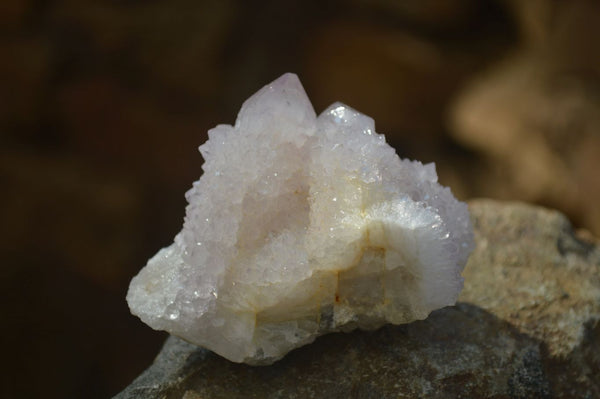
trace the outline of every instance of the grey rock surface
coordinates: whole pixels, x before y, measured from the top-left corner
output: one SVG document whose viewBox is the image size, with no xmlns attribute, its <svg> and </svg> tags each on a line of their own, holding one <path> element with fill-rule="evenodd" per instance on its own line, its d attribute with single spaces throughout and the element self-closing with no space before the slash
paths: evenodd
<svg viewBox="0 0 600 399">
<path fill-rule="evenodd" d="M 566 218 L 558 212 L 519 203 L 507 203 L 475 199 L 469 205 L 475 229 L 477 246 L 465 270 L 465 288 L 456 306 L 435 311 L 425 320 L 399 326 L 387 326 L 373 332 L 360 331 L 323 336 L 312 344 L 292 352 L 282 360 L 270 366 L 256 367 L 232 363 L 204 349 L 194 346 L 174 337 L 168 339 L 152 366 L 115 398 L 131 398 L 384 398 L 421 397 L 444 398 L 600 398 L 600 283 L 600 247 L 597 240 L 588 234 L 574 232 Z"/>
</svg>

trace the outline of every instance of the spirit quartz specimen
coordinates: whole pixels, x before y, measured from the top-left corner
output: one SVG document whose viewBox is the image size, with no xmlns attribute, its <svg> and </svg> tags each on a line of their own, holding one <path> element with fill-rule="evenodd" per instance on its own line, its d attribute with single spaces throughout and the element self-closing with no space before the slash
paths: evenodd
<svg viewBox="0 0 600 399">
<path fill-rule="evenodd" d="M 154 329 L 162 330 L 209 349 L 236 363 L 269 364 L 327 332 L 377 328 L 387 323 L 399 324 L 426 318 L 431 311 L 455 303 L 464 282 L 460 274 L 474 245 L 467 205 L 456 200 L 448 189 L 438 184 L 435 165 L 400 159 L 381 135 L 376 133 L 372 119 L 341 103 L 334 104 L 317 117 L 296 75 L 285 74 L 250 97 L 243 105 L 234 126 L 220 125 L 208 132 L 209 140 L 199 148 L 204 158 L 203 175 L 186 194 L 188 204 L 183 228 L 172 245 L 159 251 L 131 282 L 127 298 L 131 311 Z"/>
</svg>

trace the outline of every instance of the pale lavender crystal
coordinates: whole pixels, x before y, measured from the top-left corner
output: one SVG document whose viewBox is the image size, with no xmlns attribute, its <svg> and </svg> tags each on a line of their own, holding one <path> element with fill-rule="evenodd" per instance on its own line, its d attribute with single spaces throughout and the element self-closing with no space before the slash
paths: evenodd
<svg viewBox="0 0 600 399">
<path fill-rule="evenodd" d="M 449 189 L 438 185 L 435 165 L 400 159 L 374 127 L 374 120 L 338 102 L 317 117 L 296 75 L 286 74 L 253 95 L 244 103 L 234 126 L 220 125 L 209 131 L 209 140 L 199 148 L 205 160 L 202 176 L 186 195 L 188 202 L 184 226 L 172 245 L 159 251 L 132 281 L 127 297 L 131 311 L 154 329 L 161 329 L 209 349 L 233 361 L 267 365 L 325 333 L 359 328 L 374 329 L 386 323 L 400 324 L 427 317 L 431 311 L 455 303 L 464 282 L 460 274 L 473 247 L 473 236 L 466 204 L 456 201 Z"/>
</svg>

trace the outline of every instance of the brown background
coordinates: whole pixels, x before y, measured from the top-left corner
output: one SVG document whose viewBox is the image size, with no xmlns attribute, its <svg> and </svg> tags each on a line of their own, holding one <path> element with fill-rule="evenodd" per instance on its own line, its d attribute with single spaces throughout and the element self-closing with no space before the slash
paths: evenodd
<svg viewBox="0 0 600 399">
<path fill-rule="evenodd" d="M 562 209 L 579 226 L 600 233 L 599 140 L 600 68 L 600 8 L 593 1 L 443 0 L 253 1 L 213 0 L 1 0 L 0 5 L 0 195 L 2 274 L 3 358 L 0 397 L 101 398 L 114 396 L 150 363 L 166 335 L 152 330 L 130 315 L 124 298 L 129 280 L 161 246 L 168 245 L 181 226 L 185 203 L 183 194 L 200 175 L 202 160 L 196 148 L 206 140 L 206 130 L 220 123 L 233 123 L 241 103 L 251 94 L 286 71 L 298 73 L 318 112 L 338 99 L 370 115 L 401 156 L 436 162 L 442 183 L 449 185 L 460 199 L 478 196 L 525 200 Z"/>
</svg>

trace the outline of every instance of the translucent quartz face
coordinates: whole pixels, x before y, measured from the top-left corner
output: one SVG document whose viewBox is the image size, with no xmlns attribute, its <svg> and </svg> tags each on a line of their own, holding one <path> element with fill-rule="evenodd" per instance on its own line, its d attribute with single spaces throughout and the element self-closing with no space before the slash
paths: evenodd
<svg viewBox="0 0 600 399">
<path fill-rule="evenodd" d="M 454 303 L 462 287 L 461 272 L 473 247 L 473 236 L 466 204 L 456 201 L 449 189 L 438 185 L 435 165 L 400 159 L 375 129 L 373 120 L 341 103 L 334 104 L 317 117 L 296 75 L 286 74 L 251 96 L 243 105 L 234 126 L 220 125 L 209 131 L 209 140 L 199 148 L 204 158 L 203 175 L 186 194 L 188 202 L 183 228 L 170 246 L 159 251 L 132 281 L 126 298 L 132 312 L 153 328 L 164 330 L 217 353 L 233 361 L 268 365 L 295 348 L 309 343 L 326 332 L 377 328 L 386 323 L 405 323 L 425 318 L 431 311 Z"/>
</svg>

